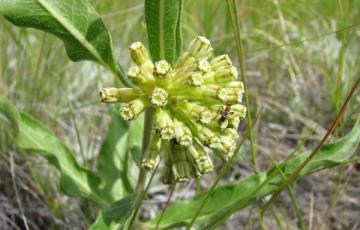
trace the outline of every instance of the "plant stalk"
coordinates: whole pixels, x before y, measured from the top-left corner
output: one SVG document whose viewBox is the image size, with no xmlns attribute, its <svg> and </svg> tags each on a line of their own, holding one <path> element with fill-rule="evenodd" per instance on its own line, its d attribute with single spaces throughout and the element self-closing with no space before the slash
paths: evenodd
<svg viewBox="0 0 360 230">
<path fill-rule="evenodd" d="M 232 24 L 233 31 L 236 42 L 237 52 L 240 69 L 241 79 L 243 81 L 245 93 L 244 91 L 245 104 L 247 109 L 247 130 L 249 134 L 250 145 L 251 153 L 252 158 L 251 159 L 255 173 L 257 173 L 256 162 L 256 150 L 255 145 L 254 134 L 252 128 L 252 119 L 248 94 L 247 75 L 245 60 L 242 44 L 241 38 L 240 27 L 237 17 L 238 17 L 238 14 L 236 4 L 234 0 L 231 0 L 231 3 L 227 0 L 227 3 L 228 9 L 230 13 Z M 233 8 L 233 12 L 232 10 L 231 8 Z"/>
<path fill-rule="evenodd" d="M 144 194 L 148 188 L 144 190 L 146 178 L 146 172 L 144 168 L 140 167 L 140 170 L 138 179 L 135 191 L 137 191 L 137 195 L 134 208 L 134 212 L 131 218 L 130 224 L 130 228 L 131 227 L 134 221 L 141 206 L 143 200 L 145 196 L 145 194 Z M 154 113 L 154 109 L 150 107 L 145 113 L 144 127 L 143 134 L 143 140 L 142 147 L 141 160 L 143 158 L 150 141 L 150 135 L 152 128 L 153 119 Z M 150 183 L 152 181 L 149 181 L 149 185 Z"/>
</svg>

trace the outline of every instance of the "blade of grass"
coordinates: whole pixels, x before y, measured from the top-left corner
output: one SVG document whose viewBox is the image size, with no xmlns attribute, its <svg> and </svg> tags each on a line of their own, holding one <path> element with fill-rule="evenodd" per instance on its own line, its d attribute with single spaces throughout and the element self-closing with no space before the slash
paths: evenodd
<svg viewBox="0 0 360 230">
<path fill-rule="evenodd" d="M 341 108 L 335 119 L 332 123 L 328 131 L 317 146 L 314 149 L 305 161 L 289 176 L 287 180 L 282 183 L 280 187 L 272 196 L 265 206 L 263 210 L 263 214 L 265 213 L 267 209 L 275 199 L 279 196 L 281 192 L 291 184 L 296 178 L 302 170 L 312 159 L 317 153 L 318 151 L 328 138 L 333 132 L 339 123 L 340 120 L 344 113 L 345 109 L 347 106 L 356 89 L 360 82 L 360 77 L 358 77 L 358 78 L 355 83 L 354 83 Z"/>
<path fill-rule="evenodd" d="M 280 219 L 277 214 L 274 208 L 273 207 L 272 205 L 270 208 L 270 212 L 271 212 L 276 222 L 279 227 L 280 230 L 283 230 L 284 229 L 281 223 Z"/>
<path fill-rule="evenodd" d="M 164 214 L 166 210 L 169 205 L 173 194 L 175 190 L 176 184 L 175 184 L 171 186 L 170 193 L 168 197 L 168 199 L 166 203 L 164 208 L 163 209 L 159 219 L 156 224 L 155 230 L 158 230 L 159 224 L 160 224 Z"/>
<path fill-rule="evenodd" d="M 340 107 L 342 99 L 343 99 L 344 82 L 344 78 L 345 58 L 346 52 L 348 45 L 348 31 L 344 31 L 340 33 L 341 35 L 341 46 L 338 59 L 338 66 L 336 78 L 335 95 L 334 94 L 336 112 L 339 112 Z M 341 0 L 337 0 L 338 11 L 339 15 L 339 21 L 340 27 L 344 27 L 347 25 L 348 15 L 349 10 L 348 9 L 349 3 L 347 0 L 345 4 L 345 8 L 344 10 L 343 1 Z M 343 129 L 343 123 L 344 122 L 340 121 L 340 125 Z"/>
<path fill-rule="evenodd" d="M 356 23 L 346 27 L 342 27 L 342 28 L 324 33 L 311 37 L 305 38 L 306 39 L 295 40 L 288 43 L 284 43 L 277 45 L 265 47 L 257 48 L 249 50 L 245 50 L 245 52 L 246 54 L 251 53 L 263 51 L 267 50 L 271 50 L 281 48 L 287 46 L 293 46 L 302 45 L 306 42 L 315 40 L 319 39 L 341 32 L 353 30 L 357 29 L 360 25 L 360 23 Z"/>
<path fill-rule="evenodd" d="M 248 90 L 246 70 L 245 59 L 242 45 L 240 29 L 239 23 L 237 19 L 238 15 L 237 8 L 234 0 L 227 0 L 227 4 L 231 17 L 233 32 L 236 42 L 237 52 L 240 69 L 241 79 L 243 82 L 245 91 L 244 93 L 245 99 L 245 103 L 247 110 L 247 130 L 249 134 L 250 144 L 252 159 L 252 163 L 255 170 L 256 170 L 256 151 L 254 138 L 254 134 L 251 127 L 252 127 L 252 119 L 249 99 L 248 94 Z"/>
<path fill-rule="evenodd" d="M 290 196 L 291 201 L 295 211 L 298 221 L 298 227 L 302 230 L 306 229 L 305 228 L 304 222 L 302 216 L 301 211 L 299 207 L 299 205 L 293 190 L 291 185 L 289 185 L 287 189 Z M 285 180 L 286 180 L 286 176 L 277 163 L 266 150 L 259 146 L 257 146 L 270 160 L 280 174 L 283 178 Z"/>
</svg>

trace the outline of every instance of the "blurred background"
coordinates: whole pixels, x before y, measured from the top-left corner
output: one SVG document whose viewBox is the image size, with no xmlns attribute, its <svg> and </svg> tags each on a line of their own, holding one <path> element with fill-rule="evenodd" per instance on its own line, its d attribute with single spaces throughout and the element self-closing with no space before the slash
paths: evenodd
<svg viewBox="0 0 360 230">
<path fill-rule="evenodd" d="M 251 108 L 252 114 L 260 114 L 255 130 L 255 137 L 258 155 L 257 162 L 260 170 L 266 170 L 272 165 L 268 155 L 279 163 L 297 148 L 302 152 L 311 148 L 318 142 L 337 113 L 353 82 L 360 75 L 360 0 L 237 0 L 245 52 Z M 101 87 L 119 84 L 111 74 L 100 66 L 90 62 L 75 63 L 70 61 L 60 40 L 51 35 L 30 29 L 22 29 L 14 26 L 0 16 L 0 93 L 10 99 L 20 110 L 28 112 L 43 122 L 76 153 L 77 160 L 90 168 L 95 168 L 97 154 L 105 135 L 110 118 L 107 106 L 99 102 L 98 92 Z M 22 215 L 26 217 L 30 229 L 86 229 L 94 220 L 97 210 L 89 203 L 80 199 L 68 198 L 58 191 L 58 173 L 42 159 L 17 150 L 8 137 L 0 133 L 0 229 L 25 229 Z M 360 164 L 355 162 L 344 166 L 320 172 L 302 179 L 293 186 L 307 229 L 360 229 Z M 229 14 L 224 0 L 184 0 L 183 32 L 185 45 L 198 34 L 208 37 L 217 55 L 225 53 L 229 54 L 236 65 L 237 59 Z M 92 5 L 97 9 L 111 33 L 116 54 L 125 70 L 131 65 L 127 47 L 134 41 L 147 42 L 143 1 L 137 0 L 91 0 Z M 284 193 L 273 207 L 278 219 L 270 212 L 263 218 L 265 229 L 279 229 L 278 221 L 287 229 L 297 229 L 296 217 L 288 194 Z M 150 193 L 151 200 L 145 201 L 141 217 L 145 220 L 152 217 L 162 209 L 169 193 L 169 188 L 161 184 L 158 176 L 153 182 Z M 259 217 L 257 207 L 253 206 L 236 213 L 220 229 L 259 229 Z M 360 96 L 358 88 L 334 136 L 344 136 L 354 124 L 360 110 Z M 221 184 L 233 183 L 253 173 L 248 161 L 250 154 L 245 144 L 249 156 L 240 156 Z M 195 195 L 197 189 L 206 189 L 216 176 L 215 172 L 198 181 L 178 186 L 172 201 Z M 224 162 L 218 161 L 215 166 L 221 168 Z"/>
</svg>

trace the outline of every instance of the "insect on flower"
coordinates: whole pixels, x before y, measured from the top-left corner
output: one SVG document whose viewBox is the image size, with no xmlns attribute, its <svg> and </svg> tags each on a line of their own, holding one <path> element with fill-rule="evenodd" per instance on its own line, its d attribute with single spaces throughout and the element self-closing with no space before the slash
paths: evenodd
<svg viewBox="0 0 360 230">
<path fill-rule="evenodd" d="M 221 106 L 220 108 L 219 106 L 218 112 L 221 115 L 219 121 L 222 122 L 226 121 L 228 119 L 228 115 L 233 115 L 234 113 L 235 112 L 231 111 L 231 104 L 229 103 L 227 103 L 225 109 L 223 109 L 225 108 Z"/>
</svg>

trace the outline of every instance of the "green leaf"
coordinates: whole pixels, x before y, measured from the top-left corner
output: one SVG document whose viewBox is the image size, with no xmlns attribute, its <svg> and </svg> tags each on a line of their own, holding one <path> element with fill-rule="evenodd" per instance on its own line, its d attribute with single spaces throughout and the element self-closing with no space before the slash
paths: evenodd
<svg viewBox="0 0 360 230">
<path fill-rule="evenodd" d="M 104 183 L 102 180 L 90 171 L 80 166 L 76 161 L 72 152 L 51 132 L 42 124 L 31 116 L 24 113 L 19 113 L 13 105 L 3 97 L 0 96 L 0 116 L 6 117 L 18 131 L 17 133 L 10 133 L 12 136 L 16 145 L 21 149 L 30 151 L 35 154 L 45 157 L 49 163 L 56 167 L 60 173 L 60 187 L 65 194 L 75 197 L 81 197 L 93 201 L 101 207 L 105 207 L 111 199 L 106 196 L 103 189 Z"/>
<path fill-rule="evenodd" d="M 284 179 L 280 174 L 278 169 L 272 168 L 271 170 L 248 177 L 233 185 L 229 185 L 217 188 L 209 198 L 196 223 L 199 226 L 203 229 L 208 229 L 226 218 L 233 213 L 251 204 L 275 191 L 280 186 Z M 309 163 L 300 174 L 299 177 L 307 175 L 326 168 L 344 164 L 356 150 L 359 144 L 360 138 L 360 126 L 358 123 L 349 134 L 337 142 L 331 144 L 323 145 L 316 156 Z M 188 224 L 194 214 L 194 210 L 197 210 L 207 193 L 202 193 L 195 197 L 188 200 L 178 202 L 168 207 L 163 216 L 160 226 L 161 229 Z M 279 165 L 284 174 L 288 176 L 306 159 L 310 152 L 306 152 L 287 162 Z M 148 230 L 154 228 L 159 216 L 152 220 L 147 223 Z"/>
<path fill-rule="evenodd" d="M 133 192 L 133 189 L 130 182 L 130 176 L 128 168 L 128 132 L 129 128 L 127 123 L 122 119 L 117 111 L 113 107 L 111 110 L 112 119 L 108 127 L 108 131 L 105 139 L 101 147 L 98 159 L 98 170 L 99 174 L 106 182 L 105 191 L 109 192 L 111 197 L 113 201 L 117 200 Z"/>
<path fill-rule="evenodd" d="M 110 34 L 109 33 L 100 17 L 93 7 L 85 0 L 0 0 L 0 11 L 9 21 L 18 26 L 25 27 L 30 27 L 48 32 L 60 38 L 64 43 L 68 55 L 73 61 L 88 60 L 97 62 L 116 73 L 120 74 L 120 69 L 114 59 Z"/>
<path fill-rule="evenodd" d="M 114 230 L 123 229 L 126 224 L 127 219 L 130 217 L 132 210 L 134 205 L 135 195 L 130 195 L 118 201 L 113 204 L 108 208 L 103 209 L 99 215 L 96 221 L 89 229 L 92 230 Z"/>
<path fill-rule="evenodd" d="M 169 63 L 173 64 L 175 62 L 181 51 L 182 40 L 181 35 L 181 18 L 182 0 L 145 0 L 145 16 L 148 33 L 149 43 L 150 50 L 153 61 L 157 61 L 162 59 L 166 59 Z"/>
</svg>

